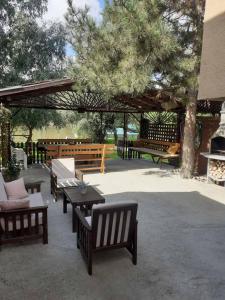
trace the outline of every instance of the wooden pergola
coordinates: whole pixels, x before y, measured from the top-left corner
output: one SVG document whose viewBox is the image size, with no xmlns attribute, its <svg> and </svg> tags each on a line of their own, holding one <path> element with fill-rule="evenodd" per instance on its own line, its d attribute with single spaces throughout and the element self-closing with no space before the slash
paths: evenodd
<svg viewBox="0 0 225 300">
<path fill-rule="evenodd" d="M 52 80 L 17 86 L 0 89 L 0 101 L 5 107 L 30 108 L 55 109 L 64 110 L 72 110 L 80 112 L 112 112 L 135 113 L 142 113 L 154 111 L 161 112 L 167 110 L 178 113 L 185 113 L 185 108 L 181 100 L 174 96 L 171 92 L 159 90 L 146 90 L 146 92 L 140 95 L 121 95 L 108 100 L 103 94 L 86 91 L 84 92 L 79 92 L 74 89 L 75 83 L 72 79 L 61 79 L 59 80 Z M 203 113 L 209 113 L 216 114 L 220 112 L 221 106 L 220 102 L 203 100 L 198 102 L 198 112 Z"/>
<path fill-rule="evenodd" d="M 87 91 L 82 92 L 74 90 L 75 82 L 70 79 L 60 79 L 58 80 L 51 80 L 18 86 L 8 87 L 0 90 L 0 103 L 9 108 L 33 108 L 48 109 L 69 110 L 81 112 L 120 113 L 124 113 L 124 134 L 123 145 L 126 145 L 126 135 L 128 119 L 128 115 L 137 113 L 141 115 L 141 126 L 146 128 L 146 124 L 143 119 L 144 113 L 151 112 L 159 112 L 168 111 L 177 113 L 178 117 L 178 123 L 180 122 L 185 112 L 185 107 L 180 99 L 173 96 L 172 92 L 159 90 L 146 90 L 142 95 L 122 95 L 109 99 L 104 95 L 99 93 Z M 198 113 L 204 113 L 219 114 L 221 107 L 221 102 L 204 100 L 205 101 L 198 101 Z M 2 132 L 3 139 L 10 142 L 10 139 L 5 137 L 9 134 L 9 129 L 6 125 L 5 133 Z M 141 129 L 141 133 L 145 131 L 145 129 Z M 177 129 L 181 126 L 178 124 Z M 177 137 L 181 136 L 177 133 Z"/>
</svg>

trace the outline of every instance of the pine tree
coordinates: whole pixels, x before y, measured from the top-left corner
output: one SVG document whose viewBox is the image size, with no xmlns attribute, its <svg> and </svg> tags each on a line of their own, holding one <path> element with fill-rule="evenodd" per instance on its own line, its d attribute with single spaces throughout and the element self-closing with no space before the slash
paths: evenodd
<svg viewBox="0 0 225 300">
<path fill-rule="evenodd" d="M 160 5 L 155 1 L 146 1 L 148 0 L 136 1 L 131 0 L 123 1 L 114 1 L 110 4 L 106 2 L 102 23 L 97 25 L 92 18 L 88 15 L 88 7 L 85 10 L 77 9 L 73 6 L 72 0 L 68 0 L 69 8 L 66 18 L 68 26 L 70 41 L 76 52 L 76 62 L 73 68 L 73 76 L 83 87 L 103 92 L 109 96 L 125 93 L 133 94 L 142 92 L 149 86 L 154 84 L 155 67 L 161 61 L 166 61 L 169 56 L 177 51 L 177 46 L 176 37 L 170 32 L 170 28 L 160 12 Z"/>
<path fill-rule="evenodd" d="M 199 71 L 204 9 L 204 0 L 191 1 L 187 0 L 122 0 L 106 1 L 101 24 L 97 24 L 88 14 L 88 7 L 83 10 L 73 8 L 73 0 L 68 0 L 69 8 L 66 16 L 69 32 L 70 41 L 77 54 L 76 62 L 73 67 L 72 74 L 81 88 L 100 91 L 106 94 L 109 98 L 114 95 L 125 94 L 138 94 L 149 88 L 159 88 L 172 91 L 174 95 L 180 97 L 186 106 L 186 113 L 181 174 L 185 178 L 190 178 L 193 172 L 195 151 L 194 146 L 196 115 L 197 78 Z"/>
</svg>

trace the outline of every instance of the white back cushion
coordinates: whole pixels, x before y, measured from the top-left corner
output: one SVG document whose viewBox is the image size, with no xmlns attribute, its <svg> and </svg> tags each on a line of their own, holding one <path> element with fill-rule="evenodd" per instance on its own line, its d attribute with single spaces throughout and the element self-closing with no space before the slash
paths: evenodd
<svg viewBox="0 0 225 300">
<path fill-rule="evenodd" d="M 4 201 L 8 200 L 4 185 L 5 181 L 4 183 L 4 179 L 1 172 L 0 173 L 0 201 Z"/>
<path fill-rule="evenodd" d="M 52 159 L 52 171 L 57 177 L 57 179 L 63 179 L 74 178 L 75 176 L 75 159 L 73 158 L 62 158 L 58 159 Z"/>
</svg>

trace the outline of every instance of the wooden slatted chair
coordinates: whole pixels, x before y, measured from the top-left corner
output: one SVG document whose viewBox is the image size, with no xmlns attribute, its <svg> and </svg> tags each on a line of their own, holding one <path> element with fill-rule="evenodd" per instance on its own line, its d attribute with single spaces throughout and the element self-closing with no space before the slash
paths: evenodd
<svg viewBox="0 0 225 300">
<path fill-rule="evenodd" d="M 77 216 L 77 247 L 79 247 L 87 265 L 89 275 L 92 275 L 92 257 L 94 252 L 110 249 L 126 247 L 132 255 L 132 261 L 135 266 L 137 262 L 137 221 L 136 217 L 138 204 L 134 202 L 121 202 L 123 203 L 100 204 L 93 206 L 91 217 L 84 217 L 79 208 L 74 208 Z"/>
<path fill-rule="evenodd" d="M 27 240 L 36 239 L 42 239 L 44 244 L 48 244 L 48 225 L 47 212 L 48 206 L 44 204 L 40 191 L 40 187 L 41 183 L 37 182 L 37 183 L 24 184 L 29 194 L 28 198 L 30 203 L 28 208 L 14 209 L 4 210 L 0 210 L 0 251 L 2 245 L 5 244 L 19 242 Z M 2 175 L 0 173 L 0 191 L 1 199 L 7 199 L 3 184 L 4 182 Z"/>
<path fill-rule="evenodd" d="M 83 181 L 83 175 L 81 171 L 75 168 L 75 159 L 73 158 L 60 158 L 56 159 L 52 159 L 51 178 L 51 192 L 56 200 L 57 200 L 57 196 L 59 191 L 66 187 L 70 187 L 77 186 L 77 181 Z"/>
</svg>

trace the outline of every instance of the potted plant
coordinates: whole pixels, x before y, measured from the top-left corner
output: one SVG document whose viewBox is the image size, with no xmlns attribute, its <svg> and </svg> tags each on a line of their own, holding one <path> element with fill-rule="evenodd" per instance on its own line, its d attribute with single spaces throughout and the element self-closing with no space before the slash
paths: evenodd
<svg viewBox="0 0 225 300">
<path fill-rule="evenodd" d="M 16 156 L 14 154 L 9 161 L 6 168 L 3 171 L 3 176 L 5 181 L 12 181 L 18 179 L 18 178 L 20 174 L 20 167 L 16 160 Z"/>
<path fill-rule="evenodd" d="M 88 187 L 88 183 L 86 183 L 83 181 L 77 181 L 77 185 L 78 189 L 79 190 L 82 195 L 83 193 L 83 195 L 87 193 Z"/>
</svg>

